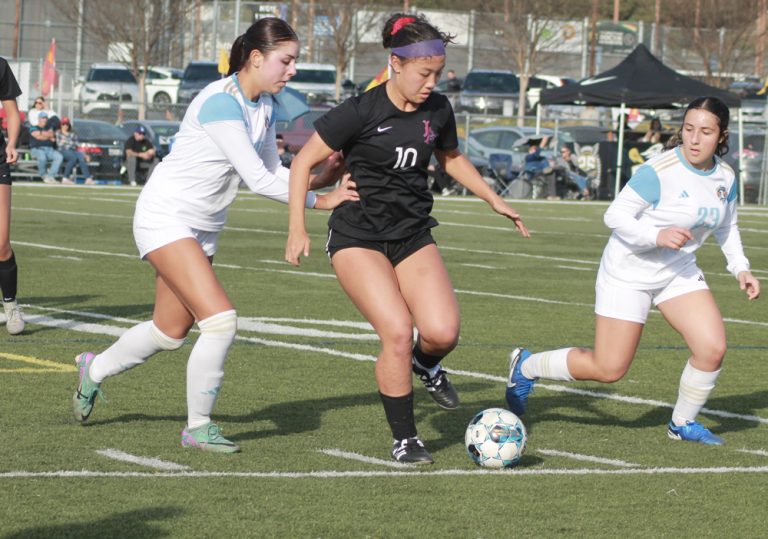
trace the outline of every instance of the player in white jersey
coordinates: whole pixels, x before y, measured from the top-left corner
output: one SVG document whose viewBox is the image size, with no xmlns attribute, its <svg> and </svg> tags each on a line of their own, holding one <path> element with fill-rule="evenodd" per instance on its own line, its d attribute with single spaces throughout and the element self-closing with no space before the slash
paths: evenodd
<svg viewBox="0 0 768 539">
<path fill-rule="evenodd" d="M 80 381 L 72 401 L 76 419 L 87 421 L 103 380 L 143 363 L 155 353 L 180 348 L 196 320 L 200 333 L 187 363 L 187 394 L 188 420 L 181 437 L 182 446 L 217 452 L 239 452 L 238 446 L 222 436 L 210 417 L 221 386 L 226 355 L 236 336 L 237 313 L 211 266 L 219 234 L 225 224 L 227 207 L 233 202 L 241 179 L 255 193 L 286 203 L 288 199 L 288 173 L 278 159 L 274 123 L 274 97 L 296 72 L 295 64 L 299 48 L 297 36 L 288 24 L 274 17 L 257 20 L 232 46 L 229 76 L 206 87 L 189 105 L 171 153 L 156 167 L 138 200 L 134 220 L 134 236 L 141 256 L 156 269 L 156 293 L 153 319 L 129 329 L 107 350 L 97 355 L 87 351 L 76 357 Z M 307 194 L 307 206 L 329 210 L 343 201 L 358 199 L 351 182 L 326 195 Z M 335 182 L 341 172 L 340 160 L 312 180 L 314 189 Z"/>
<path fill-rule="evenodd" d="M 716 382 L 727 349 L 723 319 L 693 254 L 710 234 L 714 234 L 727 260 L 727 267 L 751 301 L 760 295 L 760 282 L 749 272 L 749 263 L 743 252 L 736 216 L 737 183 L 733 170 L 719 158 L 727 152 L 729 110 L 719 99 L 704 96 L 691 102 L 686 110 L 681 131 L 669 146 L 674 148 L 654 158 L 638 170 L 606 212 L 604 219 L 612 233 L 603 254 L 596 283 L 596 332 L 594 349 L 566 348 L 533 354 L 521 347 L 512 352 L 506 398 L 511 411 L 519 415 L 525 411 L 529 394 L 538 378 L 563 381 L 590 380 L 610 383 L 621 379 L 628 370 L 634 357 L 651 304 L 656 306 L 668 322 L 685 340 L 691 354 L 681 376 L 678 397 L 667 430 L 669 438 L 721 446 L 724 441 L 695 420 Z"/>
</svg>

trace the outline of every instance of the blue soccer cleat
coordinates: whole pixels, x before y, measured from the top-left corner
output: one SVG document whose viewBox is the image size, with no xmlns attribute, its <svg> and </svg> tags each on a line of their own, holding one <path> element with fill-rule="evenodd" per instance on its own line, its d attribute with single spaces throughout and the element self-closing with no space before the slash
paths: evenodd
<svg viewBox="0 0 768 539">
<path fill-rule="evenodd" d="M 678 440 L 696 442 L 708 445 L 725 445 L 724 440 L 714 434 L 700 423 L 693 421 L 689 421 L 683 426 L 677 426 L 671 421 L 669 422 L 667 433 L 672 440 Z"/>
<path fill-rule="evenodd" d="M 522 374 L 521 369 L 522 364 L 527 358 L 531 356 L 531 352 L 525 348 L 515 348 L 510 355 L 510 360 L 509 373 L 506 392 L 506 399 L 508 404 L 508 408 L 515 414 L 519 416 L 523 415 L 525 411 L 529 394 L 532 392 L 536 380 L 527 378 Z"/>
</svg>

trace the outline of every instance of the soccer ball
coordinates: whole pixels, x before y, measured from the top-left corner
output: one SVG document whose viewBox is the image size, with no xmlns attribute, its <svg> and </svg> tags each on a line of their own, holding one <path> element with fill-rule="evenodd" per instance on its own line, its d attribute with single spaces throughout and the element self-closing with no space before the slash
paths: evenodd
<svg viewBox="0 0 768 539">
<path fill-rule="evenodd" d="M 527 435 L 525 426 L 515 414 L 508 410 L 500 408 L 491 408 L 482 411 L 475 415 L 469 423 L 465 435 L 465 445 L 470 458 L 481 467 L 492 468 L 505 468 L 514 466 L 518 463 L 525 450 L 527 441 Z"/>
</svg>

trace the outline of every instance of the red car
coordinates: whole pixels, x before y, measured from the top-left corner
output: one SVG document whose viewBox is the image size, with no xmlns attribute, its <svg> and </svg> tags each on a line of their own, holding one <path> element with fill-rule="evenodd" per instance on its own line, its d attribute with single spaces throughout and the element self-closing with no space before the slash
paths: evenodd
<svg viewBox="0 0 768 539">
<path fill-rule="evenodd" d="M 283 135 L 288 150 L 295 155 L 303 146 L 315 131 L 314 126 L 314 122 L 327 112 L 329 108 L 315 109 L 291 122 L 278 121 L 276 124 L 276 132 Z"/>
</svg>

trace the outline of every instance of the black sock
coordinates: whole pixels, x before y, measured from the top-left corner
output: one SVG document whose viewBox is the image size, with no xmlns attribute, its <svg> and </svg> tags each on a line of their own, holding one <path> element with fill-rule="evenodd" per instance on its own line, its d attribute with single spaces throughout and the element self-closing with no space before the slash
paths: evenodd
<svg viewBox="0 0 768 539">
<path fill-rule="evenodd" d="M 442 355 L 435 355 L 427 354 L 421 350 L 419 345 L 420 341 L 417 341 L 413 348 L 412 353 L 418 364 L 417 367 L 419 366 L 428 371 L 440 363 L 440 361 L 446 356 Z"/>
<path fill-rule="evenodd" d="M 383 394 L 379 393 L 381 399 L 384 406 L 385 414 L 395 440 L 400 440 L 407 438 L 415 437 L 417 434 L 414 417 L 413 398 L 412 390 L 409 394 L 399 397 L 390 397 Z"/>
<path fill-rule="evenodd" d="M 0 290 L 2 290 L 3 301 L 6 302 L 14 301 L 16 299 L 17 289 L 17 269 L 15 257 L 15 253 L 12 253 L 10 258 L 4 261 L 0 261 Z"/>
</svg>

